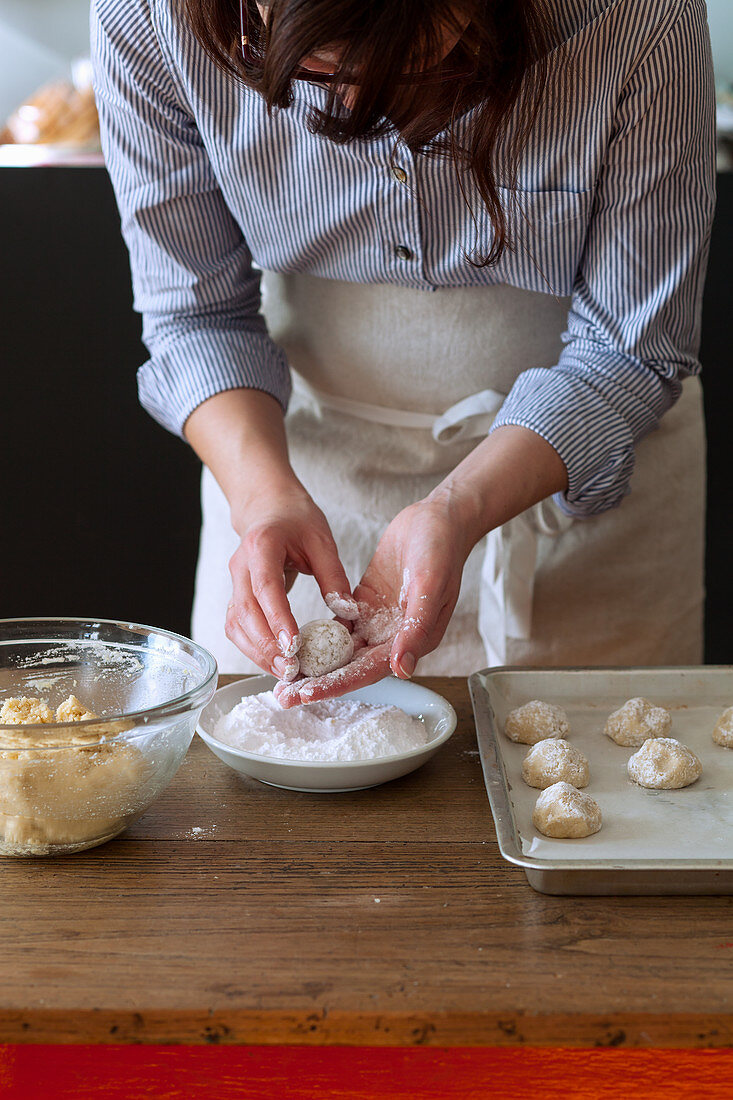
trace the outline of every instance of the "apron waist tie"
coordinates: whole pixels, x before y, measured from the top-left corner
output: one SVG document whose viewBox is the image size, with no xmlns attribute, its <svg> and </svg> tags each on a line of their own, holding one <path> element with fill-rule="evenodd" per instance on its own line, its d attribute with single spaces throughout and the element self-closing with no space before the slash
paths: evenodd
<svg viewBox="0 0 733 1100">
<path fill-rule="evenodd" d="M 456 403 L 439 416 L 362 402 L 338 395 L 327 393 L 312 386 L 297 372 L 292 369 L 293 393 L 319 417 L 323 409 L 347 414 L 366 421 L 388 426 L 430 431 L 437 443 L 445 445 L 486 435 L 505 399 L 505 395 L 490 389 L 469 396 Z"/>
</svg>

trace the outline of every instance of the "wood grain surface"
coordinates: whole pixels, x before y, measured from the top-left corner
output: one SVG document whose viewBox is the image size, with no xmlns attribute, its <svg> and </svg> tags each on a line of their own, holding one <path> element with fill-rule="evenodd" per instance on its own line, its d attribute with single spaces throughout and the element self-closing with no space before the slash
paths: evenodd
<svg viewBox="0 0 733 1100">
<path fill-rule="evenodd" d="M 398 1046 L 724 1047 L 733 1045 L 730 975 L 733 964 L 733 897 L 568 898 L 540 895 L 499 855 L 481 772 L 466 684 L 462 679 L 421 680 L 450 699 L 459 714 L 457 733 L 426 766 L 411 775 L 370 791 L 333 795 L 308 795 L 278 790 L 241 778 L 212 755 L 198 737 L 167 792 L 124 836 L 102 847 L 64 858 L 2 861 L 0 1042 L 336 1044 Z"/>
</svg>

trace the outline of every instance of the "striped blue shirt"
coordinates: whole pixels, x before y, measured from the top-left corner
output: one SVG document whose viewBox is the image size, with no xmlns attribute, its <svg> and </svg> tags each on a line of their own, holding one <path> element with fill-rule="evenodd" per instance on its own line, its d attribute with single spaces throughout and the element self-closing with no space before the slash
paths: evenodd
<svg viewBox="0 0 733 1100">
<path fill-rule="evenodd" d="M 178 0 L 93 0 L 92 44 L 103 145 L 131 257 L 135 306 L 143 314 L 143 338 L 151 355 L 138 374 L 141 402 L 160 423 L 178 434 L 192 410 L 215 393 L 242 386 L 268 391 L 286 407 L 290 384 L 285 354 L 270 340 L 259 307 L 258 268 L 422 289 L 501 284 L 572 298 L 562 353 L 554 367 L 529 369 L 518 377 L 494 425 L 524 425 L 546 439 L 564 459 L 570 481 L 561 505 L 574 515 L 590 515 L 617 505 L 628 490 L 636 442 L 652 430 L 679 395 L 683 378 L 697 372 L 701 300 L 714 198 L 714 89 L 704 0 L 552 0 L 559 36 L 550 84 L 511 190 L 503 190 L 513 245 L 493 267 L 477 267 L 469 261 L 488 252 L 493 231 L 477 191 L 465 177 L 462 191 L 447 159 L 411 153 L 395 132 L 341 146 L 308 131 L 309 110 L 324 103 L 324 88 L 296 81 L 293 105 L 268 117 L 261 97 L 217 70 L 182 21 Z M 459 142 L 464 136 L 470 113 L 456 123 Z M 563 100 L 560 86 L 570 73 L 571 91 Z"/>
</svg>

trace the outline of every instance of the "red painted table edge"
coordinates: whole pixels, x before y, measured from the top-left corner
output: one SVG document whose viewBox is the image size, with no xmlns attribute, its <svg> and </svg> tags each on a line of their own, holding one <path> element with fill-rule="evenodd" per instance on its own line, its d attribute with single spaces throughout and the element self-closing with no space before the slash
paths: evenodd
<svg viewBox="0 0 733 1100">
<path fill-rule="evenodd" d="M 563 1095 L 566 1100 L 606 1100 L 623 1082 L 624 1098 L 638 1096 L 648 1100 L 717 1100 L 733 1092 L 733 1050 L 525 1048 L 490 1047 L 218 1046 L 75 1044 L 62 1045 L 0 1044 L 0 1096 L 5 1100 L 89 1100 L 104 1096 L 106 1100 L 127 1100 L 153 1096 L 170 1100 L 253 1100 L 257 1098 L 300 1100 L 341 1097 L 350 1100 L 435 1100 L 446 1097 L 499 1100 Z"/>
</svg>

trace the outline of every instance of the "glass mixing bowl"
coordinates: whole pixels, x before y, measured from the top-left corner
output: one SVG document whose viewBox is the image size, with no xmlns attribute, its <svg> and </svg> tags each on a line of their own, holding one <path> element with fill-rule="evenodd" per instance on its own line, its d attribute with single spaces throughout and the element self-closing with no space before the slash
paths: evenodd
<svg viewBox="0 0 733 1100">
<path fill-rule="evenodd" d="M 105 620 L 45 618 L 0 620 L 0 723 L 0 856 L 41 856 L 82 850 L 102 843 L 119 834 L 150 806 L 171 780 L 185 756 L 201 712 L 216 690 L 216 661 L 207 651 L 190 640 L 170 632 L 137 624 Z M 70 722 L 75 705 L 65 702 L 73 696 L 93 716 Z M 21 703 L 22 699 L 40 700 L 40 707 Z"/>
</svg>

